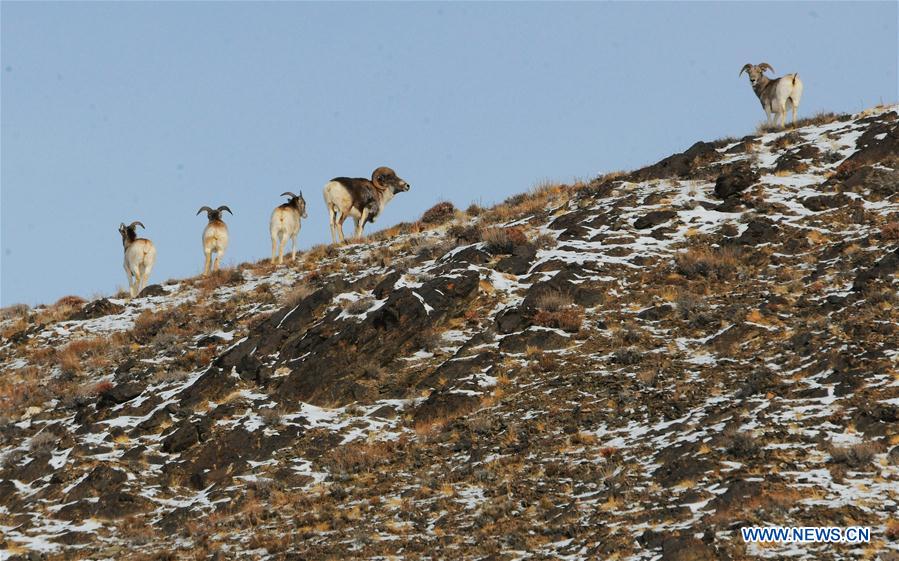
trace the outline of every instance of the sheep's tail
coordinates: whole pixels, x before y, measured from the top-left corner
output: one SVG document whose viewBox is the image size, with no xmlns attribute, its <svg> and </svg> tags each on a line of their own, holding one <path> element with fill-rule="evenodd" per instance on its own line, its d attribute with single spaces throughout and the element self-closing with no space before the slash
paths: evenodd
<svg viewBox="0 0 899 561">
<path fill-rule="evenodd" d="M 794 85 L 795 86 L 797 78 L 798 78 L 798 73 L 794 73 L 793 76 L 792 81 L 792 85 Z"/>
</svg>

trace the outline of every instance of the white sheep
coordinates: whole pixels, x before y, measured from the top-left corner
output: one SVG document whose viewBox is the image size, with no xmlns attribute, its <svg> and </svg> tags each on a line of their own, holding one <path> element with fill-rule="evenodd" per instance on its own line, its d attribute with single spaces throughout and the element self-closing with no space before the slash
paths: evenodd
<svg viewBox="0 0 899 561">
<path fill-rule="evenodd" d="M 208 222 L 203 231 L 202 238 L 203 249 L 205 257 L 204 268 L 204 275 L 208 274 L 210 270 L 210 264 L 212 260 L 212 253 L 216 254 L 212 270 L 219 270 L 220 266 L 220 260 L 228 245 L 229 239 L 228 230 L 227 226 L 222 219 L 222 212 L 226 211 L 233 215 L 233 213 L 228 207 L 223 205 L 214 210 L 206 205 L 198 210 L 197 215 L 206 210 L 207 214 Z"/>
<path fill-rule="evenodd" d="M 285 192 L 280 196 L 288 196 L 289 200 L 275 208 L 270 219 L 270 232 L 272 243 L 272 251 L 271 262 L 276 263 L 276 255 L 278 264 L 283 263 L 283 255 L 288 239 L 292 240 L 292 260 L 296 260 L 296 244 L 301 225 L 301 219 L 307 218 L 306 204 L 301 192 L 297 195 L 291 192 Z"/>
<path fill-rule="evenodd" d="M 759 99 L 766 114 L 768 123 L 776 122 L 777 116 L 780 115 L 780 127 L 784 128 L 788 103 L 792 108 L 792 120 L 794 127 L 797 119 L 797 113 L 803 89 L 803 83 L 799 78 L 798 74 L 788 74 L 780 78 L 770 79 L 764 75 L 765 70 L 775 71 L 767 62 L 756 65 L 746 63 L 739 73 L 747 72 L 753 89 Z"/>
<path fill-rule="evenodd" d="M 124 267 L 128 280 L 131 298 L 136 297 L 144 288 L 156 259 L 156 250 L 154 245 L 150 240 L 143 238 L 138 238 L 136 234 L 136 226 L 146 227 L 140 222 L 136 221 L 127 226 L 121 223 L 119 228 L 124 248 Z"/>
</svg>

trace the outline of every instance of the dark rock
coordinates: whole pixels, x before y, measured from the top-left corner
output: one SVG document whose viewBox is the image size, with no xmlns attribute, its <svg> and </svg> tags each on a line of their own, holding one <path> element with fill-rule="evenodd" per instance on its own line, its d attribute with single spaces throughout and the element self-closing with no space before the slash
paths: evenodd
<svg viewBox="0 0 899 561">
<path fill-rule="evenodd" d="M 137 298 L 147 297 L 160 296 L 164 296 L 168 293 L 161 285 L 157 284 L 147 285 L 138 295 Z"/>
<path fill-rule="evenodd" d="M 719 561 L 715 549 L 702 541 L 690 535 L 672 537 L 665 539 L 662 545 L 662 556 L 660 561 Z"/>
<path fill-rule="evenodd" d="M 852 290 L 858 292 L 862 292 L 877 279 L 888 279 L 899 270 L 899 247 L 896 250 L 886 255 L 873 266 L 859 273 L 854 280 Z"/>
<path fill-rule="evenodd" d="M 368 315 L 363 322 L 321 321 L 309 327 L 302 337 L 286 337 L 285 327 L 276 323 L 277 314 L 248 338 L 248 342 L 270 352 L 279 351 L 279 361 L 291 368 L 291 372 L 280 385 L 278 391 L 282 397 L 316 403 L 347 403 L 353 401 L 354 381 L 361 376 L 360 363 L 386 364 L 415 346 L 420 335 L 446 319 L 460 313 L 477 293 L 479 274 L 474 271 L 465 270 L 454 275 L 434 278 L 415 289 L 401 288 L 392 292 L 383 306 Z M 242 352 L 250 355 L 254 347 L 245 347 Z M 292 360 L 302 356 L 303 360 Z"/>
<path fill-rule="evenodd" d="M 758 174 L 747 164 L 743 164 L 723 171 L 716 180 L 714 192 L 718 198 L 725 199 L 732 197 L 739 194 L 753 185 L 758 179 Z"/>
<path fill-rule="evenodd" d="M 166 437 L 163 441 L 162 451 L 168 453 L 178 453 L 187 449 L 199 442 L 199 432 L 196 426 L 188 421 L 183 421 L 180 426 Z"/>
<path fill-rule="evenodd" d="M 140 395 L 144 391 L 144 386 L 137 382 L 125 382 L 117 385 L 101 394 L 96 407 L 103 408 L 118 404 L 124 403 Z"/>
<path fill-rule="evenodd" d="M 525 351 L 528 347 L 532 347 L 544 350 L 555 350 L 564 348 L 568 346 L 572 343 L 573 339 L 559 334 L 554 331 L 531 329 L 522 333 L 508 335 L 501 340 L 499 346 L 500 351 L 507 353 L 520 353 Z"/>
<path fill-rule="evenodd" d="M 79 311 L 74 314 L 70 319 L 75 320 L 81 320 L 92 319 L 120 313 L 126 308 L 119 304 L 112 303 L 107 298 L 101 298 L 87 304 Z"/>
<path fill-rule="evenodd" d="M 637 229 L 645 229 L 653 227 L 666 222 L 678 214 L 672 210 L 661 210 L 659 211 L 653 211 L 637 219 L 634 223 L 634 227 Z"/>
<path fill-rule="evenodd" d="M 895 446 L 888 452 L 887 456 L 887 460 L 889 464 L 894 466 L 899 465 L 899 446 Z"/>
<path fill-rule="evenodd" d="M 92 497 L 98 497 L 110 494 L 120 489 L 123 483 L 127 480 L 127 476 L 125 472 L 100 464 L 91 471 L 88 476 L 72 489 L 66 496 L 65 502 Z"/>
<path fill-rule="evenodd" d="M 771 220 L 766 218 L 755 218 L 750 221 L 742 234 L 733 241 L 742 245 L 756 245 L 766 243 L 777 243 L 781 238 L 779 230 Z"/>
<path fill-rule="evenodd" d="M 811 210 L 817 212 L 841 207 L 850 203 L 851 199 L 846 195 L 842 193 L 838 193 L 834 195 L 818 195 L 805 198 L 801 200 L 802 205 Z"/>
<path fill-rule="evenodd" d="M 497 313 L 495 321 L 496 321 L 497 329 L 501 334 L 509 334 L 527 327 L 525 323 L 521 309 L 516 307 L 509 307 Z"/>
<path fill-rule="evenodd" d="M 853 170 L 863 165 L 879 163 L 894 157 L 899 153 L 899 124 L 893 123 L 882 123 L 869 126 L 856 142 L 857 151 L 844 161 L 837 170 L 838 176 L 844 168 Z M 877 138 L 882 135 L 882 138 Z"/>
<path fill-rule="evenodd" d="M 418 389 L 427 388 L 437 388 L 447 383 L 452 384 L 460 379 L 469 377 L 476 373 L 481 372 L 495 363 L 498 359 L 497 354 L 490 352 L 480 354 L 471 357 L 457 358 L 455 357 L 451 360 L 447 360 L 431 373 L 417 384 Z"/>
<path fill-rule="evenodd" d="M 522 275 L 527 273 L 530 265 L 536 256 L 536 248 L 530 244 L 520 245 L 515 247 L 511 256 L 503 258 L 493 267 L 498 271 L 516 275 Z"/>
<path fill-rule="evenodd" d="M 478 408 L 480 404 L 480 398 L 472 395 L 447 391 L 435 391 L 416 409 L 413 418 L 416 423 L 425 423 L 441 419 L 447 419 L 466 414 Z"/>
<path fill-rule="evenodd" d="M 641 169 L 629 175 L 628 179 L 632 181 L 645 181 L 653 179 L 662 179 L 676 177 L 685 177 L 693 175 L 702 167 L 720 159 L 722 155 L 718 152 L 713 144 L 704 142 L 697 142 L 684 152 L 672 155 L 650 166 Z"/>
<path fill-rule="evenodd" d="M 672 305 L 668 304 L 663 304 L 658 306 L 654 306 L 641 311 L 637 315 L 638 318 L 650 321 L 657 321 L 666 317 L 670 316 L 674 309 Z"/>
<path fill-rule="evenodd" d="M 379 299 L 379 300 L 385 298 L 393 288 L 395 284 L 403 275 L 397 271 L 392 271 L 381 279 L 372 291 L 374 298 Z"/>
</svg>

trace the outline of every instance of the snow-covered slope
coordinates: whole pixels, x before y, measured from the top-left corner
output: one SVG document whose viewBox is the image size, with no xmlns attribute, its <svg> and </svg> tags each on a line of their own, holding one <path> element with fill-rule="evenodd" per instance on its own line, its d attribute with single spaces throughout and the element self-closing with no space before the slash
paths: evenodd
<svg viewBox="0 0 899 561">
<path fill-rule="evenodd" d="M 54 559 L 309 559 L 342 558 L 479 559 L 870 559 L 899 554 L 899 374 L 899 297 L 899 131 L 896 107 L 880 107 L 855 116 L 820 118 L 796 130 L 697 145 L 647 168 L 571 186 L 546 186 L 492 209 L 431 213 L 426 223 L 403 224 L 358 244 L 316 248 L 281 269 L 260 261 L 208 278 L 171 281 L 134 300 L 104 299 L 82 305 L 73 300 L 34 310 L 5 309 L 2 327 L 0 559 L 38 552 Z M 744 545 L 738 531 L 743 525 L 870 526 L 870 545 Z"/>
</svg>

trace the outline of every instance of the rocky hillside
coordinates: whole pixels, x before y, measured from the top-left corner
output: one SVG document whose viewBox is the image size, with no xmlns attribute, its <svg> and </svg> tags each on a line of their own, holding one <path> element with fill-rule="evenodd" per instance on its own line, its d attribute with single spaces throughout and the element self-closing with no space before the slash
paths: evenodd
<svg viewBox="0 0 899 561">
<path fill-rule="evenodd" d="M 358 243 L 314 248 L 289 265 L 246 264 L 213 276 L 155 284 L 135 300 L 66 298 L 50 307 L 3 309 L 0 396 L 0 559 L 601 559 L 682 561 L 772 559 L 899 559 L 899 122 L 895 105 L 852 116 L 819 116 L 795 130 L 699 144 L 641 170 L 607 175 L 578 185 L 543 185 L 490 209 L 435 206 L 417 222 L 393 227 Z M 748 545 L 738 531 L 744 525 L 870 526 L 872 542 L 861 545 Z"/>
</svg>

